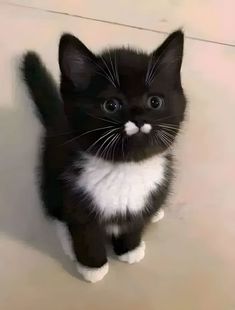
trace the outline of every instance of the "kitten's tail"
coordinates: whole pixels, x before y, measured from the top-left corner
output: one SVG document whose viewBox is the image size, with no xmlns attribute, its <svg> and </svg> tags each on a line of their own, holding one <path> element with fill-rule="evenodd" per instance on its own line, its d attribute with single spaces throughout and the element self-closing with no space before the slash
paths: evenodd
<svg viewBox="0 0 235 310">
<path fill-rule="evenodd" d="M 22 74 L 32 98 L 36 106 L 39 117 L 43 125 L 47 128 L 52 128 L 58 122 L 58 118 L 61 119 L 61 116 L 64 115 L 63 107 L 63 103 L 60 97 L 57 87 L 56 83 L 47 69 L 42 62 L 39 56 L 34 52 L 29 51 L 23 57 L 21 71 L 22 69 Z"/>
</svg>

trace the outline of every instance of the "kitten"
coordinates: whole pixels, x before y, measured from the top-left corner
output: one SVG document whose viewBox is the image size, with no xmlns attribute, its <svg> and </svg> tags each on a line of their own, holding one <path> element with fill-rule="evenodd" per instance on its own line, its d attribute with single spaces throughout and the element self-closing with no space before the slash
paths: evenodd
<svg viewBox="0 0 235 310">
<path fill-rule="evenodd" d="M 67 254 L 76 259 L 78 270 L 87 281 L 94 282 L 102 279 L 108 271 L 108 263 L 105 244 L 108 235 L 111 239 L 114 251 L 121 261 L 132 263 L 138 262 L 144 257 L 145 245 L 142 239 L 143 231 L 162 206 L 168 194 L 172 176 L 172 146 L 184 117 L 186 102 L 181 83 L 180 72 L 183 54 L 183 33 L 177 30 L 165 40 L 162 45 L 150 54 L 128 48 L 110 49 L 94 55 L 78 38 L 66 33 L 61 38 L 59 46 L 59 62 L 61 73 L 61 100 L 52 78 L 35 53 L 26 54 L 23 64 L 23 74 L 45 128 L 44 147 L 42 157 L 41 182 L 41 191 L 45 209 L 50 216 L 60 221 L 59 225 L 61 237 L 66 238 L 68 234 L 72 249 L 64 243 Z"/>
</svg>

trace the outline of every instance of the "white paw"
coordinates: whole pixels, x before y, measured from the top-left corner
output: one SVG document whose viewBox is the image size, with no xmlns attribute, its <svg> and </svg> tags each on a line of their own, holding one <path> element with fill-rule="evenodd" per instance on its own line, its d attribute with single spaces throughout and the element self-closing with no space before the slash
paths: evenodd
<svg viewBox="0 0 235 310">
<path fill-rule="evenodd" d="M 108 263 L 99 268 L 95 268 L 87 267 L 79 263 L 77 263 L 77 269 L 78 271 L 83 277 L 86 281 L 93 283 L 97 282 L 103 279 L 104 276 L 108 273 L 109 267 Z"/>
<path fill-rule="evenodd" d="M 145 254 L 145 243 L 146 242 L 142 241 L 139 246 L 132 250 L 122 255 L 118 256 L 119 260 L 124 261 L 122 262 L 126 262 L 130 264 L 131 264 L 139 262 L 144 258 Z"/>
<path fill-rule="evenodd" d="M 165 214 L 163 209 L 159 209 L 157 213 L 152 217 L 151 222 L 154 223 L 155 223 L 163 219 Z"/>
<path fill-rule="evenodd" d="M 56 225 L 57 233 L 61 243 L 64 253 L 73 261 L 77 260 L 76 259 L 74 252 L 72 248 L 72 244 L 70 235 L 67 227 L 63 222 L 57 221 L 56 220 Z"/>
</svg>

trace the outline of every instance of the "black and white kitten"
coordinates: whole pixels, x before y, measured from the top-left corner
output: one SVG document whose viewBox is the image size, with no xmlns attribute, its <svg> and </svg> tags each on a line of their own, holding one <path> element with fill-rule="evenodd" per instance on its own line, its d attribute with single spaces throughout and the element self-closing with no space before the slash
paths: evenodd
<svg viewBox="0 0 235 310">
<path fill-rule="evenodd" d="M 150 54 L 128 48 L 110 49 L 95 55 L 77 38 L 69 34 L 64 34 L 61 38 L 59 46 L 59 62 L 61 73 L 61 99 L 57 92 L 55 84 L 35 53 L 26 54 L 23 64 L 23 74 L 45 128 L 44 148 L 42 156 L 41 183 L 42 198 L 47 212 L 50 216 L 60 221 L 59 229 L 63 239 L 68 232 L 70 244 L 63 244 L 67 253 L 76 258 L 78 270 L 87 281 L 94 282 L 102 279 L 108 271 L 108 263 L 106 251 L 107 236 L 111 237 L 113 248 L 119 259 L 124 262 L 133 263 L 140 261 L 144 256 L 145 247 L 142 237 L 144 229 L 161 208 L 168 194 L 172 176 L 172 167 L 171 148 L 184 117 L 186 102 L 181 83 L 180 72 L 183 53 L 183 33 L 177 30 L 167 38 L 162 45 Z"/>
</svg>

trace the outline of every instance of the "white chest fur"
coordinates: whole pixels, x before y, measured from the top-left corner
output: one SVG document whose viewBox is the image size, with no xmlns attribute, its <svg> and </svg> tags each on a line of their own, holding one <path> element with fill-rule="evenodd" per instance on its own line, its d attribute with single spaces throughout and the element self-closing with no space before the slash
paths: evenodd
<svg viewBox="0 0 235 310">
<path fill-rule="evenodd" d="M 119 163 L 113 163 L 91 156 L 85 156 L 85 159 L 83 163 L 83 172 L 76 181 L 76 187 L 81 188 L 92 197 L 98 210 L 103 216 L 108 217 L 117 214 L 124 214 L 128 211 L 131 213 L 136 213 L 145 207 L 149 195 L 152 191 L 156 190 L 158 186 L 162 184 L 164 180 L 164 174 L 166 163 L 166 158 L 162 155 L 157 155 L 141 162 Z"/>
</svg>

